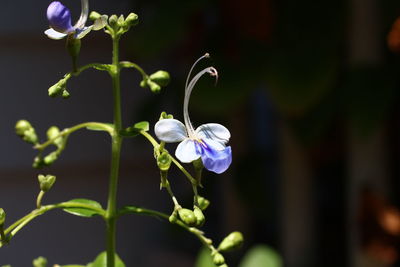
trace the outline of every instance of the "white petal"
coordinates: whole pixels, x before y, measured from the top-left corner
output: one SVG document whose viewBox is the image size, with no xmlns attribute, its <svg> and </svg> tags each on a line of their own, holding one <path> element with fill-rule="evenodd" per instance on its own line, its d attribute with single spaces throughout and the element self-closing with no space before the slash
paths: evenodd
<svg viewBox="0 0 400 267">
<path fill-rule="evenodd" d="M 67 36 L 67 34 L 56 31 L 53 29 L 51 28 L 49 29 L 44 32 L 50 39 L 59 40 Z"/>
<path fill-rule="evenodd" d="M 78 30 L 77 28 L 75 38 L 77 39 L 81 39 L 85 36 L 92 30 L 93 26 L 93 25 L 90 26 L 82 28 L 84 29 L 80 29 Z"/>
<path fill-rule="evenodd" d="M 229 140 L 231 135 L 228 129 L 222 125 L 215 123 L 207 123 L 209 124 L 204 124 L 200 126 L 196 129 L 196 136 L 201 139 L 211 139 L 218 142 L 222 144 L 226 144 Z"/>
<path fill-rule="evenodd" d="M 158 121 L 155 126 L 155 133 L 158 139 L 167 143 L 179 142 L 184 140 L 187 136 L 186 129 L 183 123 L 175 119 L 165 119 Z"/>
<path fill-rule="evenodd" d="M 108 17 L 107 15 L 102 15 L 101 17 L 95 20 L 93 26 L 93 30 L 97 31 L 102 29 L 107 25 L 107 21 Z"/>
<path fill-rule="evenodd" d="M 190 139 L 186 139 L 180 143 L 177 148 L 175 152 L 176 157 L 182 162 L 185 163 L 189 163 L 200 158 L 201 154 L 201 150 L 200 145 L 196 143 L 196 141 Z"/>
</svg>

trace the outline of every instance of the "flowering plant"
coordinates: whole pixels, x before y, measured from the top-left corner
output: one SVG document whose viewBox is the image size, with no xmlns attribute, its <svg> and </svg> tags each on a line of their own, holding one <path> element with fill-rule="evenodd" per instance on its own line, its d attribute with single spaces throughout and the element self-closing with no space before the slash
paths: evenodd
<svg viewBox="0 0 400 267">
<path fill-rule="evenodd" d="M 212 67 L 205 68 L 189 80 L 197 61 L 190 71 L 186 82 L 183 109 L 185 125 L 163 111 L 155 127 L 155 134 L 161 142 L 157 142 L 149 132 L 149 123 L 144 121 L 136 123 L 129 127 L 123 127 L 122 119 L 120 75 L 123 68 L 132 68 L 138 70 L 142 76 L 141 87 L 147 88 L 156 93 L 169 84 L 169 74 L 165 71 L 158 71 L 149 75 L 137 64 L 127 61 L 119 61 L 119 43 L 122 35 L 138 23 L 138 16 L 132 12 L 126 17 L 113 15 L 109 17 L 95 12 L 89 13 L 88 0 L 81 0 L 82 10 L 79 20 L 72 27 L 70 10 L 58 1 L 51 3 L 46 11 L 50 26 L 44 33 L 52 39 L 60 40 L 66 37 L 67 48 L 72 58 L 73 70 L 48 89 L 49 96 L 69 98 L 70 94 L 67 90 L 67 83 L 72 78 L 91 68 L 108 73 L 112 80 L 113 104 L 113 123 L 95 122 L 86 122 L 61 130 L 55 126 L 48 128 L 46 141 L 41 142 L 32 124 L 25 120 L 18 121 L 15 126 L 16 132 L 23 140 L 34 146 L 38 153 L 33 162 L 33 167 L 42 168 L 51 165 L 58 159 L 65 148 L 70 135 L 81 129 L 104 131 L 110 135 L 112 150 L 107 207 L 103 208 L 101 204 L 93 200 L 80 198 L 54 204 L 43 204 L 44 197 L 56 181 L 56 175 L 38 175 L 40 190 L 36 200 L 36 209 L 15 222 L 7 225 L 5 212 L 0 208 L 0 246 L 7 245 L 16 234 L 36 218 L 52 210 L 60 209 L 73 215 L 86 217 L 101 216 L 106 223 L 106 250 L 98 255 L 92 262 L 85 265 L 65 265 L 63 266 L 119 267 L 126 266 L 116 253 L 116 222 L 123 214 L 138 214 L 158 217 L 178 226 L 195 235 L 209 251 L 216 266 L 227 266 L 222 253 L 233 249 L 241 245 L 243 238 L 241 232 L 232 232 L 216 247 L 200 228 L 205 222 L 204 211 L 211 202 L 198 194 L 198 188 L 201 184 L 202 168 L 218 173 L 228 170 L 232 160 L 231 147 L 226 145 L 230 138 L 230 132 L 224 126 L 214 123 L 204 124 L 194 130 L 189 118 L 188 111 L 189 98 L 194 87 L 199 78 L 206 73 L 218 78 L 217 70 Z M 172 200 L 173 208 L 169 215 L 162 212 L 129 205 L 122 207 L 116 207 L 121 147 L 123 139 L 144 136 L 153 147 L 155 159 L 161 175 L 161 188 L 165 188 Z M 102 30 L 111 37 L 113 46 L 112 63 L 92 63 L 81 67 L 77 64 L 82 38 L 92 30 Z M 194 195 L 193 208 L 183 208 L 173 192 L 168 179 L 168 170 L 174 164 L 185 176 L 192 186 Z M 175 152 L 176 160 L 165 147 L 165 143 L 180 142 Z M 41 257 L 32 261 L 35 267 L 47 267 L 47 260 Z M 181 163 L 193 163 L 196 175 L 192 176 Z M 48 153 L 45 149 L 55 146 L 55 150 Z M 88 19 L 93 21 L 92 26 L 85 26 Z M 209 56 L 207 54 L 198 60 Z"/>
</svg>

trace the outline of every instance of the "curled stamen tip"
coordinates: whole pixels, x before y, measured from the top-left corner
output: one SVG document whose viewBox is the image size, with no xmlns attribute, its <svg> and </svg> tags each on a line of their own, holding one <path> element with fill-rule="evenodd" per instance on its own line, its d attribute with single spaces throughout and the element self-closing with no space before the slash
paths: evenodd
<svg viewBox="0 0 400 267">
<path fill-rule="evenodd" d="M 205 58 L 209 58 L 210 56 L 210 54 L 209 53 L 205 53 L 204 56 Z"/>
<path fill-rule="evenodd" d="M 215 86 L 217 84 L 218 80 L 218 72 L 214 67 L 210 67 L 208 72 L 209 72 L 210 75 L 216 78 L 215 82 Z"/>
</svg>

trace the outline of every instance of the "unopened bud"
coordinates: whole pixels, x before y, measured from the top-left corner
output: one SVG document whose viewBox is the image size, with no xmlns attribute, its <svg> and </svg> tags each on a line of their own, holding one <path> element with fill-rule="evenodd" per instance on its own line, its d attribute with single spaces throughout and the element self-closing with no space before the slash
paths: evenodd
<svg viewBox="0 0 400 267">
<path fill-rule="evenodd" d="M 54 97 L 58 96 L 63 95 L 64 91 L 66 91 L 66 84 L 67 82 L 65 78 L 62 79 L 48 89 L 48 93 L 50 97 Z"/>
<path fill-rule="evenodd" d="M 157 164 L 160 170 L 163 171 L 168 171 L 170 167 L 172 161 L 170 156 L 166 151 L 162 152 L 160 156 L 157 157 Z"/>
<path fill-rule="evenodd" d="M 62 97 L 65 99 L 69 98 L 70 97 L 70 93 L 66 90 L 65 89 L 62 93 Z"/>
<path fill-rule="evenodd" d="M 5 211 L 1 208 L 0 209 L 0 226 L 4 225 L 5 219 L 6 219 L 6 215 Z"/>
<path fill-rule="evenodd" d="M 130 26 L 134 26 L 138 24 L 138 15 L 134 13 L 130 13 L 127 17 L 125 21 L 126 25 L 130 27 Z"/>
<path fill-rule="evenodd" d="M 109 21 L 109 25 L 114 28 L 115 28 L 116 25 L 117 27 L 118 18 L 115 14 L 111 16 L 110 15 Z"/>
<path fill-rule="evenodd" d="M 203 225 L 205 222 L 205 217 L 202 211 L 199 207 L 195 206 L 193 212 L 196 218 L 196 226 L 199 227 L 203 226 Z"/>
<path fill-rule="evenodd" d="M 47 137 L 49 140 L 55 138 L 59 135 L 60 131 L 58 127 L 54 126 L 50 127 L 47 131 Z"/>
<path fill-rule="evenodd" d="M 206 210 L 209 205 L 210 205 L 210 201 L 205 198 L 201 196 L 199 196 L 197 197 L 198 205 L 199 206 L 201 210 Z"/>
<path fill-rule="evenodd" d="M 47 259 L 43 257 L 40 257 L 34 260 L 33 261 L 33 266 L 36 267 L 47 267 Z"/>
<path fill-rule="evenodd" d="M 46 156 L 43 160 L 43 161 L 45 165 L 49 165 L 53 163 L 53 162 L 57 160 L 58 156 L 57 152 L 55 151 L 53 152 L 52 152 Z"/>
<path fill-rule="evenodd" d="M 159 93 L 161 90 L 161 86 L 149 79 L 147 80 L 147 84 L 152 92 L 155 93 Z"/>
<path fill-rule="evenodd" d="M 217 252 L 217 254 L 216 252 L 213 256 L 213 263 L 218 266 L 220 266 L 224 264 L 225 263 L 225 259 L 224 259 L 223 255 Z"/>
<path fill-rule="evenodd" d="M 173 115 L 169 114 L 165 113 L 167 112 L 162 112 L 160 115 L 160 116 L 159 120 L 166 119 L 173 119 Z"/>
<path fill-rule="evenodd" d="M 149 78 L 154 82 L 163 87 L 168 85 L 168 84 L 170 81 L 170 76 L 168 72 L 160 70 L 161 71 L 154 72 L 156 73 L 151 74 Z"/>
<path fill-rule="evenodd" d="M 22 136 L 24 135 L 25 131 L 30 130 L 28 129 L 32 128 L 31 124 L 26 120 L 20 120 L 16 123 L 15 128 L 17 135 Z"/>
<path fill-rule="evenodd" d="M 92 11 L 89 16 L 90 20 L 94 21 L 100 18 L 101 18 L 101 14 L 97 13 L 99 12 L 93 11 Z"/>
<path fill-rule="evenodd" d="M 51 175 L 47 175 L 45 176 L 40 174 L 39 176 L 38 174 L 38 180 L 40 185 L 40 189 L 45 192 L 49 191 L 54 184 L 56 180 L 56 176 Z"/>
<path fill-rule="evenodd" d="M 175 212 L 171 215 L 170 214 L 169 221 L 171 223 L 175 223 L 177 220 L 178 219 Z"/>
<path fill-rule="evenodd" d="M 218 250 L 224 252 L 233 250 L 241 246 L 242 245 L 244 240 L 243 237 L 242 233 L 241 233 L 237 231 L 233 232 L 226 237 L 224 239 L 220 244 L 218 248 Z"/>
<path fill-rule="evenodd" d="M 196 217 L 195 216 L 193 211 L 188 209 L 182 208 L 183 209 L 179 209 L 178 212 L 180 218 L 185 224 L 189 226 L 193 226 L 196 225 L 197 221 Z"/>
</svg>

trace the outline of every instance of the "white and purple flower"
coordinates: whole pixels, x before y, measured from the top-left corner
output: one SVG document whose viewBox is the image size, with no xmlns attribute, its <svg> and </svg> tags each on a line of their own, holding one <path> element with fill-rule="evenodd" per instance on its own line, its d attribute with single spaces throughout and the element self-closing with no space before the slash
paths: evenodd
<svg viewBox="0 0 400 267">
<path fill-rule="evenodd" d="M 218 77 L 217 69 L 211 67 L 205 68 L 194 76 L 192 80 L 189 82 L 190 75 L 195 65 L 202 59 L 210 55 L 206 54 L 197 60 L 192 67 L 190 71 L 186 82 L 185 91 L 183 115 L 185 124 L 175 119 L 163 119 L 157 122 L 155 126 L 155 133 L 159 140 L 169 143 L 180 142 L 175 153 L 176 157 L 183 163 L 189 163 L 201 158 L 204 166 L 208 170 L 219 174 L 228 169 L 232 161 L 232 154 L 231 147 L 226 145 L 230 138 L 230 133 L 228 129 L 220 124 L 214 123 L 203 124 L 195 130 L 191 124 L 188 112 L 188 107 L 190 96 L 194 86 L 201 76 L 208 72 L 212 76 Z"/>
<path fill-rule="evenodd" d="M 81 0 L 81 4 L 82 8 L 80 17 L 74 26 L 72 26 L 71 12 L 68 8 L 64 6 L 61 2 L 57 1 L 52 2 L 48 7 L 47 12 L 47 17 L 50 25 L 49 29 L 44 32 L 49 38 L 57 40 L 61 39 L 67 36 L 72 34 L 74 38 L 79 39 L 83 38 L 87 34 L 92 30 L 99 30 L 105 27 L 107 18 L 106 16 L 102 16 L 94 22 L 94 24 L 90 26 L 85 26 L 88 17 L 89 11 L 89 5 L 88 0 Z"/>
</svg>

